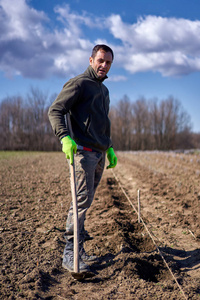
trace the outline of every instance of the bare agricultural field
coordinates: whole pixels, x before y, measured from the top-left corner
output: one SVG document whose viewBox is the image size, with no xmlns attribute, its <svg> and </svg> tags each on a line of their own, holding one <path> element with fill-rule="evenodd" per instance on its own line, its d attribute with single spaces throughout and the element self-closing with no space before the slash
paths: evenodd
<svg viewBox="0 0 200 300">
<path fill-rule="evenodd" d="M 77 281 L 61 266 L 63 250 L 65 243 L 63 236 L 67 213 L 71 199 L 68 166 L 64 154 L 60 152 L 0 152 L 0 288 L 0 299 L 44 299 L 48 300 L 67 299 L 194 299 L 200 299 L 200 155 L 168 152 L 118 152 L 118 166 L 113 170 L 105 170 L 101 183 L 98 189 L 93 203 L 87 215 L 86 228 L 94 239 L 85 243 L 88 253 L 98 255 L 99 263 L 91 266 L 95 274 L 93 278 Z M 129 198 L 137 209 L 137 194 L 140 189 L 141 216 L 144 223 L 138 223 L 137 211 L 133 209 L 128 200 Z"/>
</svg>

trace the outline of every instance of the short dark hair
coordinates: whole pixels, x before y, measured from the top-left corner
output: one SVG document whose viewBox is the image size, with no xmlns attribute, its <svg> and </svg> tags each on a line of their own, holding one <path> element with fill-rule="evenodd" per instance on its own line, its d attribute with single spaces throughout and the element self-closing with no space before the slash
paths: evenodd
<svg viewBox="0 0 200 300">
<path fill-rule="evenodd" d="M 102 50 L 106 52 L 110 52 L 112 56 L 112 59 L 114 59 L 114 55 L 113 50 L 108 46 L 103 44 L 99 44 L 95 46 L 92 51 L 91 57 L 94 58 L 95 58 L 96 55 L 98 51 L 102 49 Z"/>
</svg>

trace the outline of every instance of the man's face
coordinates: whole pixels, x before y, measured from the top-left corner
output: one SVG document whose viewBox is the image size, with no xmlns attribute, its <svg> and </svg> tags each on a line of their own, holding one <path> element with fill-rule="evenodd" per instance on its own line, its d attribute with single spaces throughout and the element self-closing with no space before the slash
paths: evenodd
<svg viewBox="0 0 200 300">
<path fill-rule="evenodd" d="M 90 64 L 96 73 L 98 77 L 98 78 L 102 79 L 105 77 L 109 70 L 111 66 L 112 62 L 112 56 L 111 52 L 106 52 L 100 49 L 96 54 L 96 55 L 93 59 L 91 56 L 89 60 Z"/>
</svg>

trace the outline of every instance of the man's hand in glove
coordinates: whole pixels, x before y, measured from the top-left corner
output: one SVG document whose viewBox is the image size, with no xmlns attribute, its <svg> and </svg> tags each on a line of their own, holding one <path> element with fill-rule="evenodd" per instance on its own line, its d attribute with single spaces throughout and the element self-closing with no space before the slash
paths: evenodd
<svg viewBox="0 0 200 300">
<path fill-rule="evenodd" d="M 66 158 L 69 159 L 70 159 L 70 163 L 72 166 L 73 162 L 73 153 L 76 154 L 77 150 L 77 145 L 73 139 L 72 140 L 69 135 L 61 139 L 62 145 L 62 151 L 66 154 Z"/>
<path fill-rule="evenodd" d="M 117 164 L 117 158 L 112 147 L 111 147 L 106 151 L 108 160 L 110 164 L 107 166 L 107 170 L 109 168 L 114 168 Z"/>
</svg>

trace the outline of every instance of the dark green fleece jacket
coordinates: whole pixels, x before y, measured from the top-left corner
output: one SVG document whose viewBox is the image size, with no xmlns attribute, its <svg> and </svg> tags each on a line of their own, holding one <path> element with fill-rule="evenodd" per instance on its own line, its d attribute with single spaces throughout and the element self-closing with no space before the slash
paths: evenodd
<svg viewBox="0 0 200 300">
<path fill-rule="evenodd" d="M 69 134 L 69 130 L 65 122 L 65 113 L 70 112 L 73 133 L 75 142 L 79 145 L 91 148 L 98 151 L 106 151 L 112 144 L 110 137 L 110 121 L 108 117 L 110 99 L 108 90 L 101 80 L 99 80 L 95 72 L 90 65 L 84 73 L 73 78 L 66 83 L 58 96 L 49 109 L 48 113 L 50 122 L 54 131 L 55 135 L 61 139 Z"/>
</svg>

